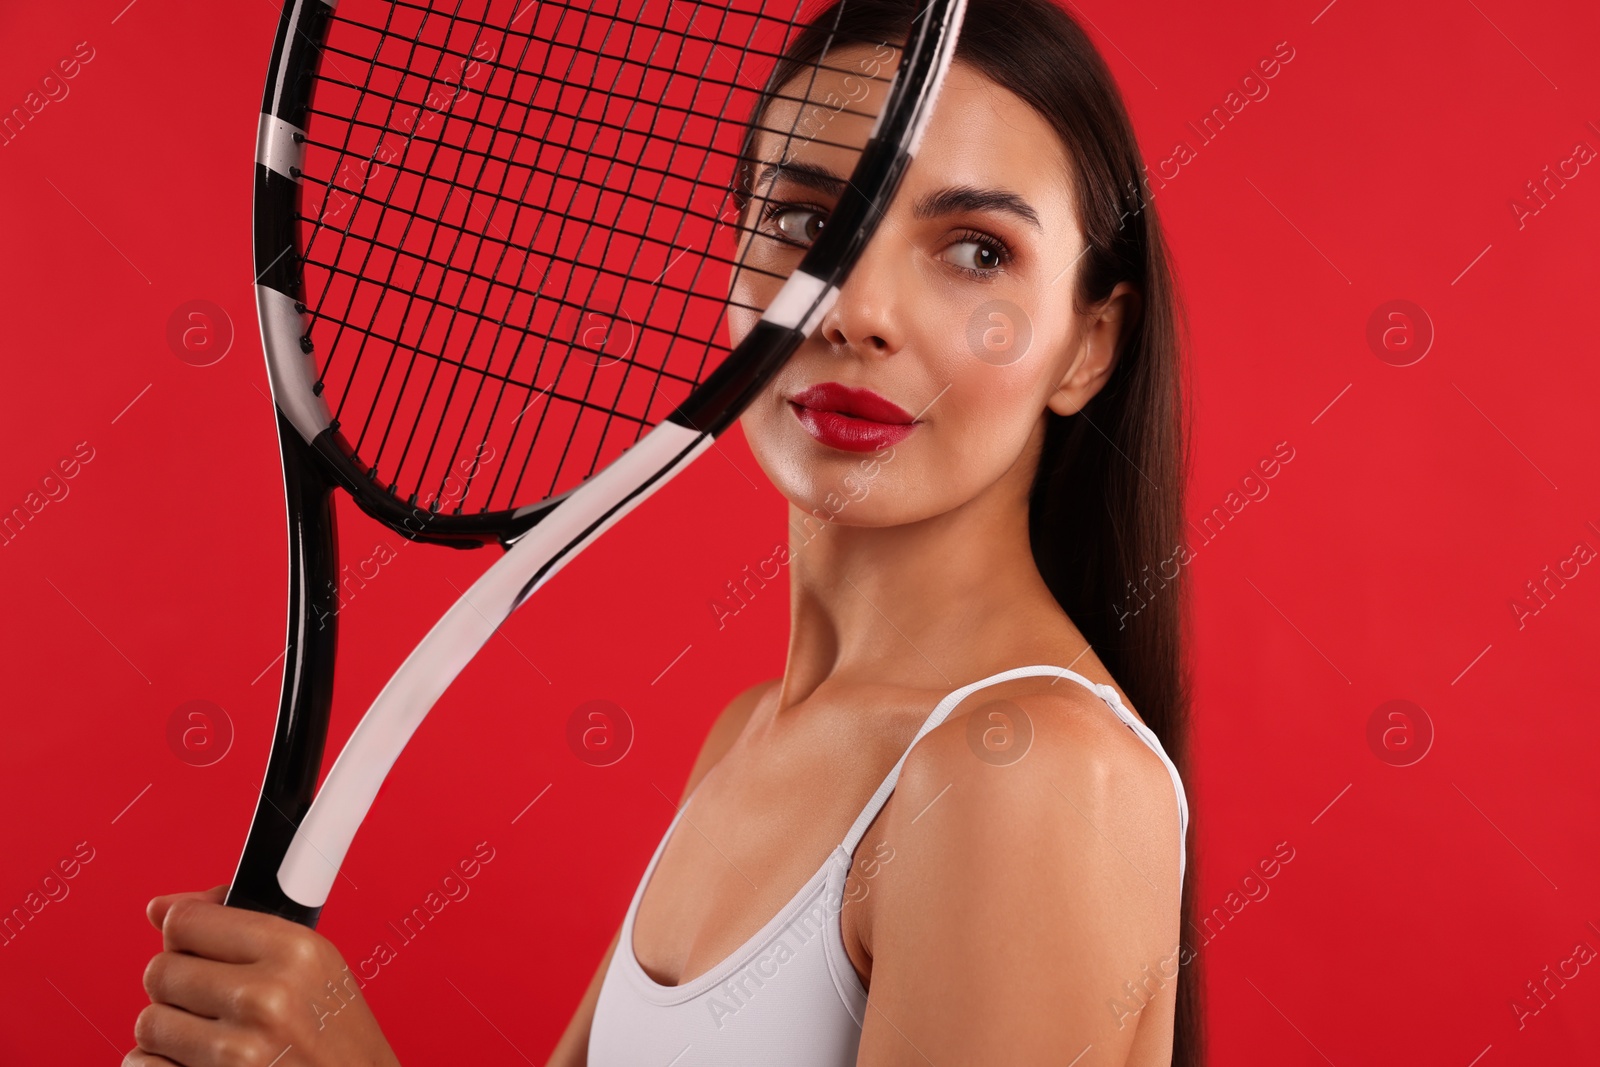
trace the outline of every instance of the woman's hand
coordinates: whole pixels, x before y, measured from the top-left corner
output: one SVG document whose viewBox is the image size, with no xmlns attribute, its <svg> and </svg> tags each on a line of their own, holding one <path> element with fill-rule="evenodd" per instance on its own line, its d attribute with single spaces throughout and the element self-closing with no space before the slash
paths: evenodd
<svg viewBox="0 0 1600 1067">
<path fill-rule="evenodd" d="M 138 1017 L 134 1032 L 139 1046 L 123 1059 L 126 1067 L 400 1067 L 338 949 L 315 931 L 279 917 L 222 905 L 226 886 L 203 892 L 158 896 L 146 907 L 149 920 L 163 935 L 163 949 L 147 966 L 143 983 L 153 1002 Z"/>
</svg>

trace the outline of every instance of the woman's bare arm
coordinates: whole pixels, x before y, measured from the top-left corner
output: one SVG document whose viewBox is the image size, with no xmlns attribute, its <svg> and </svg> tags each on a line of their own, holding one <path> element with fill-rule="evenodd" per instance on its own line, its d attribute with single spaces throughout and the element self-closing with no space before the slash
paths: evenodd
<svg viewBox="0 0 1600 1067">
<path fill-rule="evenodd" d="M 680 807 L 701 780 L 720 760 L 740 734 L 761 697 L 778 679 L 773 679 L 758 684 L 738 694 L 719 715 L 710 729 L 688 778 L 679 802 Z M 618 946 L 621 930 L 620 926 L 594 974 L 569 1024 L 546 1062 L 546 1067 L 586 1067 L 588 1041 L 595 1008 L 606 971 Z"/>
<path fill-rule="evenodd" d="M 872 925 L 870 997 L 856 1067 L 896 1067 L 925 1062 L 921 1052 L 938 1049 L 943 1063 L 1073 1063 L 1083 1067 L 1169 1062 L 1180 922 L 1178 806 L 1172 783 L 1158 757 L 1085 691 L 1015 697 L 1034 730 L 1026 758 L 1002 765 L 975 757 L 964 720 L 949 720 L 929 733 L 907 756 L 884 832 L 895 861 L 871 891 L 879 895 Z M 1134 1061 L 1135 1038 L 1147 1018 L 1156 1037 Z"/>
<path fill-rule="evenodd" d="M 586 1067 L 588 1038 L 597 1000 L 606 970 L 619 942 L 620 926 L 600 963 L 569 1024 L 546 1062 L 546 1067 Z"/>
</svg>

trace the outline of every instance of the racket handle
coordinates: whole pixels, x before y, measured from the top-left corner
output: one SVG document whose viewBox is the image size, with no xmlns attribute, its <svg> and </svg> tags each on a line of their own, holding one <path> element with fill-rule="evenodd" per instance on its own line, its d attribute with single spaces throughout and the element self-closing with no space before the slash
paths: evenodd
<svg viewBox="0 0 1600 1067">
<path fill-rule="evenodd" d="M 314 928 L 320 910 L 290 899 L 277 884 L 276 869 L 316 791 L 332 703 L 333 671 L 338 616 L 335 512 L 330 484 L 320 475 L 306 443 L 282 413 L 278 414 L 278 434 L 283 455 L 289 534 L 289 606 L 283 682 L 273 744 L 250 829 L 224 904 L 277 915 Z"/>
<path fill-rule="evenodd" d="M 594 477 L 581 485 L 516 543 L 457 600 L 401 665 L 358 724 L 295 833 L 276 872 L 276 884 L 289 901 L 309 909 L 323 906 L 356 832 L 396 759 L 437 700 L 512 612 L 571 559 L 714 443 L 713 436 L 664 421 Z"/>
</svg>

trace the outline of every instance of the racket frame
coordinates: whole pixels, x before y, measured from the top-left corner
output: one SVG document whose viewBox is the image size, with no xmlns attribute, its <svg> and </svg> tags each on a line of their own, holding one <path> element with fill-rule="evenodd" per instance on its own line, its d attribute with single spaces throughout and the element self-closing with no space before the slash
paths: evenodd
<svg viewBox="0 0 1600 1067">
<path fill-rule="evenodd" d="M 280 17 L 258 131 L 254 223 L 258 310 L 283 459 L 290 550 L 288 635 L 277 725 L 260 798 L 226 902 L 315 926 L 348 847 L 392 764 L 437 699 L 504 620 L 567 562 L 707 449 L 738 417 L 827 313 L 896 190 L 922 136 L 953 54 L 966 0 L 926 0 L 911 27 L 893 82 L 854 172 L 821 233 L 746 337 L 671 414 L 610 464 L 568 492 L 530 506 L 478 515 L 448 514 L 410 505 L 378 487 L 360 467 L 316 387 L 295 249 L 305 123 L 319 55 L 333 7 L 322 0 L 287 0 Z M 433 627 L 374 700 L 317 791 L 332 703 L 337 629 L 335 488 L 345 490 L 365 513 L 410 540 L 467 548 L 496 543 L 508 549 Z"/>
</svg>

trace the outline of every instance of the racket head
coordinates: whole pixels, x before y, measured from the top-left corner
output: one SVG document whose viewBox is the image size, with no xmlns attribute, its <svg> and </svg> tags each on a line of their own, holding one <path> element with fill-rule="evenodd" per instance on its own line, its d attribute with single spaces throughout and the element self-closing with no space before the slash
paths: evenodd
<svg viewBox="0 0 1600 1067">
<path fill-rule="evenodd" d="M 518 546 L 473 588 L 525 550 L 548 553 L 538 567 L 503 584 L 496 621 L 733 421 L 824 315 L 887 207 L 920 138 L 954 49 L 965 0 L 875 2 L 866 23 L 883 24 L 897 67 L 878 49 L 830 49 L 844 8 L 797 0 L 734 0 L 723 6 L 651 0 L 629 18 L 548 4 L 453 3 L 450 19 L 412 1 L 343 0 L 337 16 L 322 0 L 286 0 L 277 33 L 258 133 L 254 229 L 259 313 L 282 444 L 291 541 L 289 626 L 277 729 L 257 811 L 227 902 L 315 925 L 332 875 L 295 897 L 284 892 L 283 869 L 309 820 L 330 710 L 336 620 L 333 486 L 343 486 L 366 512 L 411 539 L 466 546 L 518 540 L 547 516 L 564 515 Z M 752 257 L 764 167 L 821 149 L 849 180 L 820 237 L 803 253 L 770 247 Z M 438 683 L 431 633 L 391 682 L 398 701 Z M 521 64 L 536 40 L 568 60 L 560 79 L 528 78 Z M 324 841 L 323 865 L 336 872 L 360 816 Z M 566 415 L 518 439 L 517 425 L 562 404 Z M 631 92 L 620 93 L 637 40 L 648 41 Z M 508 30 L 528 19 L 516 64 L 506 64 Z M 651 64 L 663 38 L 693 60 Z M 578 63 L 595 84 L 565 89 Z M 592 491 L 586 505 L 556 507 L 582 487 Z M 508 144 L 501 136 L 509 111 L 521 120 Z M 526 180 L 514 198 L 503 194 L 514 171 Z M 786 46 L 811 61 L 781 66 Z M 486 191 L 475 185 L 487 170 L 500 182 Z M 735 288 L 757 295 L 732 309 Z M 621 456 L 645 435 L 656 445 Z M 432 697 L 400 717 L 425 715 Z M 531 265 L 541 284 L 522 284 Z M 478 605 L 460 615 L 476 626 Z"/>
<path fill-rule="evenodd" d="M 722 433 L 822 318 L 894 193 L 950 60 L 965 0 L 907 3 L 905 24 L 874 49 L 830 47 L 830 33 L 852 0 L 823 6 L 812 0 L 648 0 L 623 16 L 621 0 L 580 11 L 564 4 L 493 0 L 439 6 L 376 0 L 299 0 L 285 4 L 259 125 L 254 225 L 258 308 L 275 404 L 330 481 L 344 488 L 366 512 L 410 539 L 467 546 L 516 540 L 597 471 L 667 419 L 705 434 Z M 759 233 L 760 169 L 804 151 L 823 150 L 850 181 L 819 238 L 802 255 Z M 823 47 L 807 62 L 784 61 L 806 34 Z"/>
</svg>

